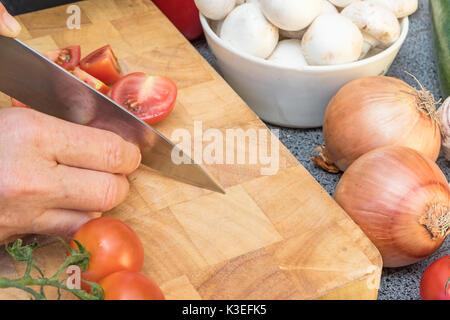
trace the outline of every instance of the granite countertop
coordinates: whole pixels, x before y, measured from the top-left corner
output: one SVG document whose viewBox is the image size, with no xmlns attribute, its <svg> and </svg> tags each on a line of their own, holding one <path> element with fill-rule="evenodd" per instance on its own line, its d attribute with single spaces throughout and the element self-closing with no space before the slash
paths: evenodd
<svg viewBox="0 0 450 320">
<path fill-rule="evenodd" d="M 399 53 L 387 74 L 387 75 L 399 78 L 416 87 L 418 86 L 413 79 L 404 73 L 405 70 L 415 75 L 424 86 L 433 93 L 437 99 L 441 98 L 436 61 L 433 53 L 432 36 L 432 29 L 430 21 L 429 0 L 419 0 L 419 10 L 410 17 L 410 27 L 408 36 Z M 450 253 L 450 236 L 441 248 L 427 259 L 407 267 L 395 268 L 384 268 L 379 293 L 379 299 L 389 300 L 398 299 L 420 299 L 419 287 L 421 276 L 426 267 L 435 260 Z M 315 147 L 324 143 L 321 129 L 289 129 L 269 125 L 270 128 L 280 128 L 280 140 L 314 177 L 331 196 L 341 175 L 330 174 L 315 166 L 309 159 L 311 152 Z M 202 38 L 193 42 L 194 46 L 213 67 L 217 69 L 214 57 L 208 47 L 205 39 Z M 441 155 L 437 162 L 445 174 L 450 181 L 450 165 Z"/>
</svg>

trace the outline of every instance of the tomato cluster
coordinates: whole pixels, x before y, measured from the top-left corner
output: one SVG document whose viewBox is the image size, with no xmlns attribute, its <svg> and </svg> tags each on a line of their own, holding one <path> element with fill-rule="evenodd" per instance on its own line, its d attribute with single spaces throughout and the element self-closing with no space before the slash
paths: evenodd
<svg viewBox="0 0 450 320">
<path fill-rule="evenodd" d="M 142 269 L 144 261 L 144 251 L 142 243 L 135 232 L 126 224 L 120 220 L 109 217 L 101 217 L 90 221 L 83 225 L 75 234 L 73 238 L 82 244 L 91 255 L 88 267 L 82 274 L 82 279 L 86 281 L 99 283 L 103 287 L 105 300 L 164 300 L 164 296 L 161 290 L 151 279 L 140 273 Z M 73 241 L 69 244 L 74 250 L 78 248 L 76 243 Z M 85 284 L 83 288 L 89 292 L 89 286 Z"/>
<path fill-rule="evenodd" d="M 147 123 L 153 125 L 165 119 L 172 111 L 176 101 L 177 93 L 177 88 L 174 82 L 169 78 L 162 76 L 151 76 L 141 72 L 132 73 L 127 75 L 122 75 L 122 70 L 118 61 L 111 47 L 107 45 L 98 49 L 81 59 L 81 50 L 80 46 L 73 46 L 48 52 L 44 54 L 47 58 L 73 74 L 87 84 L 105 95 L 110 94 L 111 99 Z M 12 99 L 12 106 L 29 107 L 19 101 Z"/>
</svg>

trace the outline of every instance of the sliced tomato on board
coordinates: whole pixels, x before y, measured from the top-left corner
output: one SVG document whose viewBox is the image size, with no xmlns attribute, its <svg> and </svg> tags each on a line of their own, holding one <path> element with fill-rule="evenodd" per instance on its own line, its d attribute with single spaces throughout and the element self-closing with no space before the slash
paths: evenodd
<svg viewBox="0 0 450 320">
<path fill-rule="evenodd" d="M 130 111 L 142 120 L 151 125 L 158 123 L 167 117 L 172 111 L 176 101 L 177 93 L 177 88 L 174 82 L 169 78 L 161 76 L 150 76 L 141 72 L 136 72 L 125 76 L 116 82 L 111 91 L 111 98 L 116 102 Z"/>
<path fill-rule="evenodd" d="M 108 86 L 98 79 L 89 74 L 78 67 L 77 67 L 73 70 L 73 74 L 81 80 L 90 86 L 102 93 L 106 95 L 109 93 L 110 89 Z"/>
<path fill-rule="evenodd" d="M 91 53 L 80 61 L 80 67 L 85 71 L 103 82 L 107 84 L 112 84 L 116 82 L 121 76 L 121 69 L 116 57 L 113 52 L 110 46 L 107 45 Z"/>
<path fill-rule="evenodd" d="M 18 107 L 27 108 L 31 108 L 27 105 L 26 105 L 18 100 L 13 98 L 11 98 L 11 102 L 13 107 Z"/>
<path fill-rule="evenodd" d="M 62 67 L 67 70 L 72 70 L 79 65 L 81 56 L 81 49 L 79 45 L 75 46 L 69 46 L 69 47 L 48 52 L 44 54 L 47 58 L 54 62 L 58 64 Z"/>
</svg>

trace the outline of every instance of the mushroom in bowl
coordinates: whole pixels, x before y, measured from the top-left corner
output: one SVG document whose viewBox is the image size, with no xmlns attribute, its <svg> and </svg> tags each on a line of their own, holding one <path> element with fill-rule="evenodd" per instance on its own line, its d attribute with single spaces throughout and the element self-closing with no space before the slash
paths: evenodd
<svg viewBox="0 0 450 320">
<path fill-rule="evenodd" d="M 223 22 L 210 20 L 201 14 L 201 21 L 208 44 L 216 58 L 218 68 L 225 80 L 264 121 L 281 126 L 303 128 L 318 127 L 322 125 L 324 113 L 330 99 L 347 82 L 365 76 L 385 74 L 396 56 L 407 35 L 409 23 L 407 17 L 401 19 L 399 37 L 387 48 L 380 48 L 376 37 L 370 46 L 365 45 L 367 38 L 352 20 L 339 13 L 319 13 L 310 25 L 303 29 L 293 31 L 305 33 L 302 38 L 294 38 L 291 43 L 281 36 L 278 44 L 272 40 L 282 33 L 264 14 L 261 3 L 250 1 L 234 8 Z M 263 30 L 275 30 L 269 40 L 272 51 L 267 54 L 268 50 L 259 55 L 241 49 L 224 36 L 224 26 L 228 18 L 237 10 L 250 5 L 260 21 L 264 18 L 268 24 Z M 324 44 L 330 39 L 329 35 L 314 31 L 325 28 L 343 43 L 332 42 L 335 48 L 325 48 Z M 339 21 L 340 29 L 345 30 L 346 35 L 335 33 L 333 21 Z M 210 24 L 221 26 L 217 35 L 211 28 Z M 308 44 L 308 33 L 319 38 Z M 327 64 L 319 60 L 317 53 L 322 54 L 322 60 L 328 59 Z M 260 42 L 252 39 L 247 41 L 246 45 Z M 243 34 L 250 32 L 241 27 L 239 31 Z M 248 28 L 253 30 L 254 26 Z"/>
</svg>

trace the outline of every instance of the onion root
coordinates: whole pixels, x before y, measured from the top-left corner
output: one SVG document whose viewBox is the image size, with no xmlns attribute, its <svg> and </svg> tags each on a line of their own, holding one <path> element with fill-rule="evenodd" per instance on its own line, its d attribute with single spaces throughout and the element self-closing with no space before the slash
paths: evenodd
<svg viewBox="0 0 450 320">
<path fill-rule="evenodd" d="M 426 210 L 425 214 L 419 219 L 419 223 L 425 226 L 428 231 L 432 236 L 433 240 L 440 238 L 444 238 L 450 234 L 450 213 L 448 207 L 438 203 L 431 203 Z"/>
<path fill-rule="evenodd" d="M 331 161 L 327 155 L 325 146 L 317 146 L 313 151 L 310 158 L 313 163 L 314 163 L 326 171 L 330 173 L 339 173 L 340 169 Z"/>
<path fill-rule="evenodd" d="M 408 75 L 414 79 L 420 87 L 420 90 L 415 90 L 412 92 L 405 92 L 409 94 L 415 95 L 418 99 L 417 108 L 421 113 L 435 121 L 439 124 L 440 123 L 436 108 L 437 101 L 435 99 L 433 95 L 430 91 L 426 90 L 420 81 L 412 74 L 406 71 L 403 71 Z"/>
</svg>

